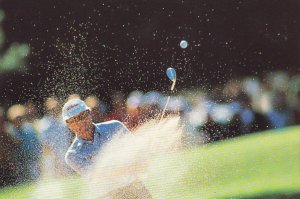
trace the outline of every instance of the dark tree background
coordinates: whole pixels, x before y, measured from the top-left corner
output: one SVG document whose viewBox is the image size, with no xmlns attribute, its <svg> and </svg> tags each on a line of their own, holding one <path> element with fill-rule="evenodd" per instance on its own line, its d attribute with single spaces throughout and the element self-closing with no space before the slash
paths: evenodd
<svg viewBox="0 0 300 199">
<path fill-rule="evenodd" d="M 31 54 L 28 61 L 27 72 L 23 73 L 7 73 L 1 75 L 0 86 L 1 92 L 0 101 L 9 103 L 31 99 L 40 100 L 49 95 L 58 95 L 61 99 L 74 92 L 78 92 L 83 95 L 98 94 L 101 98 L 108 99 L 110 94 L 114 90 L 121 90 L 125 93 L 135 89 L 141 89 L 145 91 L 153 89 L 165 90 L 169 83 L 165 75 L 165 69 L 173 65 L 177 70 L 179 79 L 178 88 L 194 87 L 207 88 L 222 84 L 229 79 L 249 75 L 260 76 L 275 70 L 284 70 L 292 74 L 299 73 L 300 34 L 300 0 L 229 0 L 225 1 L 211 0 L 113 0 L 106 1 L 94 0 L 87 1 L 77 0 L 1 0 L 1 8 L 6 12 L 6 18 L 3 25 L 7 38 L 7 47 L 11 42 L 16 41 L 29 44 L 31 48 Z M 185 51 L 179 47 L 179 41 L 186 38 L 190 45 Z"/>
</svg>

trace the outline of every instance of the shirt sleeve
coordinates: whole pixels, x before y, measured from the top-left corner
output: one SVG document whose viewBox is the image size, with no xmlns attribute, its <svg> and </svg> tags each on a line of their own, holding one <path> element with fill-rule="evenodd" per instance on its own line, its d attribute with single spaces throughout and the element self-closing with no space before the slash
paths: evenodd
<svg viewBox="0 0 300 199">
<path fill-rule="evenodd" d="M 68 165 L 75 171 L 79 174 L 81 175 L 87 172 L 89 167 L 93 164 L 93 162 L 90 158 L 89 160 L 89 156 L 84 155 L 76 153 L 74 150 L 70 150 L 66 153 L 65 158 L 65 160 Z"/>
<path fill-rule="evenodd" d="M 120 132 L 124 134 L 126 134 L 130 133 L 130 132 L 126 126 L 121 122 L 117 120 L 114 121 L 116 125 L 116 131 Z"/>
</svg>

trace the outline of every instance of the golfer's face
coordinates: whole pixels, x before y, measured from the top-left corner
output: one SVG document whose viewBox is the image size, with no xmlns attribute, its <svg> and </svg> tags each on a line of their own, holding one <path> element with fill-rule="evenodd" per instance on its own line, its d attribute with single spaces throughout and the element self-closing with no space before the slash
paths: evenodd
<svg viewBox="0 0 300 199">
<path fill-rule="evenodd" d="M 83 112 L 74 117 L 70 118 L 71 119 L 66 120 L 67 125 L 70 130 L 75 133 L 75 134 L 84 132 L 89 130 L 90 124 L 92 123 L 89 111 L 84 111 L 86 112 Z"/>
</svg>

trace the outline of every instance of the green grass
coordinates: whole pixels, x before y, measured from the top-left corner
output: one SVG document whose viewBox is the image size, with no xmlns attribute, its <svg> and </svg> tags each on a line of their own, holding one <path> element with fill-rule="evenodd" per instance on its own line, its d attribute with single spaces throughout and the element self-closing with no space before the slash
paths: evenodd
<svg viewBox="0 0 300 199">
<path fill-rule="evenodd" d="M 85 188 L 83 182 L 80 178 L 76 177 L 68 177 L 70 178 L 51 180 L 46 180 L 40 181 L 36 183 L 27 184 L 23 184 L 18 186 L 13 186 L 7 187 L 1 190 L 0 191 L 0 198 L 6 199 L 25 198 L 38 198 L 36 199 L 43 198 L 84 198 L 85 194 L 83 189 Z"/>
<path fill-rule="evenodd" d="M 169 198 L 178 198 L 182 199 L 187 198 L 242 198 L 272 196 L 283 194 L 291 195 L 300 193 L 300 126 L 274 130 L 245 136 L 204 146 L 193 150 L 172 154 L 167 157 L 159 158 L 151 163 L 149 176 L 145 182 L 146 186 L 150 191 L 154 198 L 160 199 Z M 42 181 L 36 184 L 24 185 L 20 185 L 16 187 L 8 187 L 0 190 L 0 198 L 31 198 L 35 196 L 46 198 L 83 198 L 87 195 L 84 184 L 79 178 L 74 177 L 53 181 Z"/>
<path fill-rule="evenodd" d="M 283 194 L 291 195 L 300 193 L 300 127 L 291 127 L 285 129 L 269 131 L 264 132 L 241 137 L 234 139 L 213 144 L 193 150 L 171 155 L 172 156 L 157 159 L 150 167 L 150 173 L 146 182 L 147 187 L 155 198 L 205 198 L 256 197 Z"/>
</svg>

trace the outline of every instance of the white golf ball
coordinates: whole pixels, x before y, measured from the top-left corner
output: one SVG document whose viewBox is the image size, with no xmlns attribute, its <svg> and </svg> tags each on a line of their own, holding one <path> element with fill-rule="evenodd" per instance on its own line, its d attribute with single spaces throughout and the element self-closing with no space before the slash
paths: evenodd
<svg viewBox="0 0 300 199">
<path fill-rule="evenodd" d="M 180 43 L 180 47 L 184 49 L 188 47 L 188 42 L 186 40 L 182 40 Z"/>
</svg>

